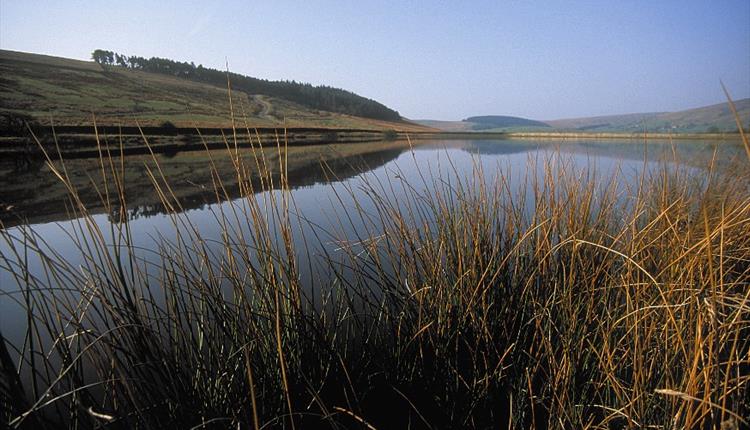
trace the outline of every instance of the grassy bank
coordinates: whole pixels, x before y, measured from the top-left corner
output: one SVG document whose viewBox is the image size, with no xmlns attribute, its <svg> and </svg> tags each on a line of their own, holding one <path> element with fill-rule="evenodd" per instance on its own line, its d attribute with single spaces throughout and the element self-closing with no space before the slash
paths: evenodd
<svg viewBox="0 0 750 430">
<path fill-rule="evenodd" d="M 49 152 L 54 152 L 66 159 L 99 158 L 98 138 L 102 141 L 105 147 L 112 147 L 126 155 L 141 155 L 153 152 L 167 154 L 225 148 L 227 138 L 234 139 L 234 131 L 230 128 L 125 127 L 109 126 L 101 127 L 64 126 L 60 127 L 36 127 L 32 130 L 25 129 L 12 135 L 0 135 L 0 157 L 21 164 L 36 160 L 44 160 L 44 153 L 39 148 L 40 144 Z M 740 142 L 741 136 L 735 133 L 708 133 L 686 134 L 644 133 L 504 132 L 449 132 L 380 130 L 375 129 L 297 128 L 248 128 L 237 136 L 237 145 L 242 148 L 251 148 L 255 140 L 266 146 L 274 146 L 280 138 L 289 147 L 300 147 L 314 145 L 344 143 L 386 142 L 398 139 L 427 140 L 491 140 L 524 139 L 540 141 L 548 140 L 557 142 L 591 140 L 644 142 L 645 140 Z M 144 137 L 148 139 L 149 145 L 144 145 Z M 38 142 L 35 135 L 41 137 Z"/>
<path fill-rule="evenodd" d="M 86 258 L 81 266 L 43 250 L 43 239 L 30 230 L 0 231 L 11 252 L 0 259 L 0 269 L 13 274 L 21 289 L 4 295 L 27 310 L 29 329 L 24 342 L 6 345 L 9 354 L 2 354 L 4 419 L 13 427 L 207 428 L 211 427 L 280 428 L 622 428 L 626 427 L 699 428 L 744 426 L 750 410 L 750 175 L 746 164 L 738 164 L 729 174 L 709 169 L 697 174 L 665 164 L 624 191 L 616 174 L 597 181 L 569 166 L 561 155 L 538 161 L 543 176 L 530 175 L 518 195 L 505 176 L 486 175 L 478 166 L 472 177 L 434 177 L 423 171 L 422 183 L 407 183 L 395 172 L 386 183 L 370 180 L 362 188 L 342 190 L 362 205 L 345 206 L 340 226 L 365 224 L 334 254 L 317 254 L 315 244 L 334 232 L 300 238 L 295 224 L 296 210 L 289 189 L 287 158 L 280 143 L 273 158 L 263 151 L 227 149 L 241 202 L 229 203 L 214 214 L 222 237 L 207 238 L 181 214 L 180 203 L 155 155 L 147 171 L 178 233 L 175 239 L 162 239 L 147 262 L 135 247 L 125 218 L 102 231 L 83 202 L 66 166 L 50 160 L 48 168 L 69 188 L 70 204 L 81 217 L 72 239 Z M 123 213 L 129 204 L 123 193 L 125 173 L 106 155 L 100 161 L 102 203 L 113 214 Z M 24 257 L 44 251 L 43 275 L 33 277 Z M 229 193 L 214 162 L 209 158 L 217 201 Z M 252 164 L 264 173 L 258 181 L 249 176 Z M 302 274 L 308 264 L 315 275 L 305 281 Z M 255 198 L 258 190 L 281 190 Z M 407 191 L 398 195 L 391 183 Z"/>
<path fill-rule="evenodd" d="M 132 126 L 129 135 L 114 128 L 107 130 L 89 128 L 86 132 L 73 132 L 51 128 L 32 131 L 25 136 L 12 136 L 0 137 L 0 155 L 7 160 L 15 160 L 19 163 L 36 160 L 44 160 L 45 156 L 44 152 L 53 152 L 65 159 L 99 158 L 101 148 L 110 149 L 124 155 L 140 155 L 153 153 L 172 154 L 179 152 L 201 151 L 226 148 L 227 139 L 232 140 L 232 144 L 242 148 L 250 148 L 259 144 L 263 146 L 276 146 L 279 139 L 283 139 L 288 147 L 300 147 L 327 144 L 380 142 L 394 140 L 405 135 L 394 131 L 318 129 L 259 129 L 245 130 L 235 138 L 232 129 L 161 129 L 141 130 Z"/>
<path fill-rule="evenodd" d="M 719 140 L 740 141 L 741 137 L 739 133 L 670 133 L 641 131 L 641 132 L 626 133 L 576 132 L 517 132 L 509 133 L 509 136 L 516 138 L 539 138 L 562 139 L 636 139 L 642 140 L 647 139 L 703 140 Z"/>
<path fill-rule="evenodd" d="M 409 133 L 416 138 L 471 139 L 552 139 L 557 141 L 571 139 L 633 140 L 638 140 L 642 141 L 651 139 L 666 140 L 711 140 L 741 142 L 741 137 L 739 133 L 653 133 L 645 132 L 631 133 L 621 132 L 609 133 L 587 132 L 571 132 L 542 131 L 538 132 L 443 132 L 435 133 L 429 132 Z"/>
</svg>

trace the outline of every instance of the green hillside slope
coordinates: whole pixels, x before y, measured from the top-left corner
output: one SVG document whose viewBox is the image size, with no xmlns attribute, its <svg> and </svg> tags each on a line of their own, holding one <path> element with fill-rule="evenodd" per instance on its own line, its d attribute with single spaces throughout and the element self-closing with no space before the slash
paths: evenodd
<svg viewBox="0 0 750 430">
<path fill-rule="evenodd" d="M 103 66 L 96 63 L 34 54 L 0 50 L 0 123 L 10 116 L 28 118 L 46 125 L 52 120 L 60 125 L 91 125 L 93 113 L 101 125 L 134 125 L 137 121 L 143 125 L 157 126 L 168 122 L 180 127 L 231 127 L 231 118 L 226 86 L 219 86 L 168 75 L 124 68 Z M 315 127 L 417 131 L 425 128 L 406 121 L 387 121 L 319 110 L 277 97 L 235 90 L 232 95 L 236 120 L 239 125 L 253 127 Z"/>
<path fill-rule="evenodd" d="M 655 132 L 682 132 L 686 133 L 705 132 L 731 132 L 737 129 L 736 123 L 727 103 L 720 103 L 713 105 L 675 112 L 645 113 L 553 120 L 544 121 L 556 129 L 601 132 L 630 132 L 644 130 Z M 750 127 L 750 99 L 743 99 L 734 101 L 744 127 Z"/>
<path fill-rule="evenodd" d="M 128 56 L 113 52 L 98 49 L 91 54 L 95 62 L 109 69 L 116 68 L 138 70 L 179 77 L 193 81 L 207 83 L 221 87 L 226 85 L 228 74 L 235 89 L 252 94 L 261 94 L 291 101 L 310 108 L 381 120 L 396 121 L 401 119 L 400 115 L 395 111 L 374 100 L 363 97 L 349 91 L 324 85 L 315 86 L 294 81 L 272 81 L 214 69 L 195 64 L 156 57 L 147 58 L 136 56 Z"/>
</svg>

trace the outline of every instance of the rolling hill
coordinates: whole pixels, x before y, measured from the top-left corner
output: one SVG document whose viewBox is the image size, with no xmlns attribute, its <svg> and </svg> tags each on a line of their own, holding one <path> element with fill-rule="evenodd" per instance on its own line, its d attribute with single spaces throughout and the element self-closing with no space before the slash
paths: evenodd
<svg viewBox="0 0 750 430">
<path fill-rule="evenodd" d="M 533 127 L 549 128 L 550 126 L 543 122 L 518 117 L 508 116 L 502 116 L 493 115 L 489 116 L 476 116 L 465 119 L 464 121 L 473 123 L 475 124 L 474 129 L 477 130 L 499 129 L 506 128 L 535 128 Z"/>
<path fill-rule="evenodd" d="M 555 129 L 600 132 L 629 132 L 645 130 L 653 132 L 683 132 L 688 133 L 716 131 L 721 132 L 731 132 L 737 129 L 736 123 L 727 103 L 720 103 L 713 105 L 674 112 L 639 113 L 633 114 L 552 120 L 544 121 Z M 750 98 L 734 101 L 741 120 L 745 127 L 750 127 Z"/>
<path fill-rule="evenodd" d="M 490 115 L 486 116 L 473 116 L 460 121 L 417 120 L 414 121 L 425 126 L 451 132 L 481 132 L 504 131 L 535 130 L 546 129 L 551 128 L 548 124 L 538 121 L 519 117 L 509 116 Z"/>
<path fill-rule="evenodd" d="M 25 118 L 44 124 L 54 121 L 57 125 L 91 125 L 94 113 L 98 124 L 107 125 L 134 125 L 137 121 L 144 126 L 158 126 L 167 123 L 182 127 L 227 127 L 232 125 L 226 82 L 222 86 L 167 74 L 49 56 L 4 50 L 0 50 L 0 120 L 11 118 Z M 282 97 L 245 91 L 235 86 L 232 97 L 236 123 L 243 127 L 315 127 L 339 129 L 359 129 L 413 131 L 424 131 L 425 127 L 403 120 L 390 121 L 316 109 Z"/>
<path fill-rule="evenodd" d="M 713 105 L 674 112 L 654 112 L 538 121 L 523 118 L 507 116 L 475 116 L 459 121 L 416 120 L 419 124 L 451 132 L 503 132 L 526 131 L 570 132 L 615 133 L 619 132 L 630 133 L 646 130 L 652 132 L 696 133 L 713 132 L 733 132 L 737 130 L 735 119 L 726 102 Z M 750 98 L 735 101 L 736 108 L 743 124 L 750 129 Z"/>
<path fill-rule="evenodd" d="M 226 71 L 203 67 L 192 62 L 177 61 L 165 58 L 153 57 L 149 58 L 123 55 L 114 52 L 97 49 L 91 55 L 96 63 L 108 69 L 127 69 L 143 71 L 178 77 L 197 82 L 207 83 L 223 88 L 229 79 L 234 89 L 250 94 L 260 94 L 292 101 L 309 108 L 353 115 L 361 117 L 391 121 L 399 121 L 401 118 L 398 112 L 374 100 L 366 98 L 349 91 L 324 85 L 315 86 L 294 81 L 260 79 Z"/>
</svg>

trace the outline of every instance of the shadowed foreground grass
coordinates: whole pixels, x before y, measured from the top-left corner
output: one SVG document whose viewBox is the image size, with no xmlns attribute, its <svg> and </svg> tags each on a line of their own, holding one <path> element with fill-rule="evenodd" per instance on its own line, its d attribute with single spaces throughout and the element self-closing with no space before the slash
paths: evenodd
<svg viewBox="0 0 750 430">
<path fill-rule="evenodd" d="M 285 184 L 283 147 L 270 170 L 261 150 L 233 158 L 242 203 L 227 203 L 214 216 L 223 228 L 221 238 L 206 238 L 187 221 L 158 166 L 147 171 L 178 233 L 174 239 L 162 239 L 147 262 L 132 243 L 127 221 L 102 232 L 70 186 L 71 205 L 81 217 L 71 238 L 86 258 L 81 266 L 43 249 L 43 239 L 30 230 L 0 231 L 13 255 L 3 255 L 0 268 L 13 274 L 21 288 L 2 300 L 16 300 L 27 310 L 29 327 L 25 341 L 2 354 L 4 419 L 11 427 L 212 428 L 701 428 L 746 426 L 750 407 L 750 169 L 742 163 L 728 175 L 711 171 L 698 175 L 666 163 L 625 190 L 617 177 L 595 182 L 557 157 L 541 161 L 544 176 L 529 175 L 520 195 L 504 175 L 488 177 L 477 165 L 474 176 L 432 177 L 425 172 L 421 183 L 367 181 L 365 187 L 347 191 L 374 210 L 348 209 L 337 224 L 366 226 L 336 254 L 311 255 L 321 237 L 298 237 L 296 208 Z M 118 157 L 101 157 L 102 197 L 111 214 L 126 206 Z M 26 255 L 44 252 L 42 275 L 29 272 Z M 49 163 L 62 182 L 70 184 L 64 165 Z M 228 193 L 214 171 L 217 201 Z M 317 275 L 306 284 L 300 273 L 309 264 Z M 406 189 L 405 195 L 394 193 L 393 182 Z M 279 192 L 256 195 L 259 190 L 282 188 Z"/>
</svg>

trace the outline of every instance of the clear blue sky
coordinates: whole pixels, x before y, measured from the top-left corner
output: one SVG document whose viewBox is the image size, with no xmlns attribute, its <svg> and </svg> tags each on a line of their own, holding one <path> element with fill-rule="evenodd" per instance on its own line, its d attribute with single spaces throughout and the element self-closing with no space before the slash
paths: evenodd
<svg viewBox="0 0 750 430">
<path fill-rule="evenodd" d="M 636 112 L 679 110 L 724 101 L 718 80 L 723 80 L 735 98 L 750 97 L 750 1 L 487 1 L 461 2 L 393 1 L 371 2 L 349 1 L 194 1 L 66 1 L 0 0 L 0 48 L 86 59 L 95 47 L 144 56 L 160 56 L 223 69 L 226 57 L 233 72 L 271 79 L 290 79 L 345 88 L 387 104 L 408 118 L 455 119 L 484 114 L 503 114 L 545 119 Z"/>
</svg>

